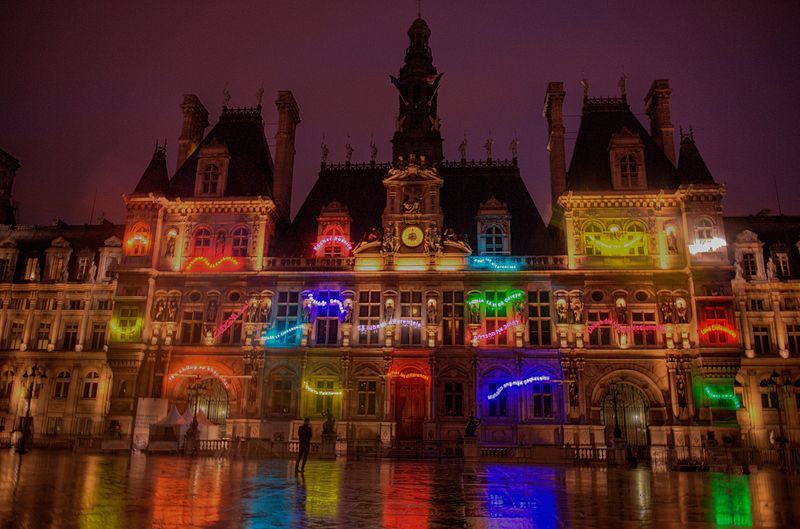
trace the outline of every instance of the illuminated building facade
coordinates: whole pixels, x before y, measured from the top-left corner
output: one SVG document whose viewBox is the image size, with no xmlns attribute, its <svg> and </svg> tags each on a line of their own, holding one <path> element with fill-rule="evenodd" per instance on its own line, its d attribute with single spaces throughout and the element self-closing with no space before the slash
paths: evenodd
<svg viewBox="0 0 800 529">
<path fill-rule="evenodd" d="M 223 108 L 218 121 L 208 132 L 208 112 L 196 96 L 184 95 L 177 167 L 170 177 L 164 148 L 159 146 L 132 194 L 124 197 L 129 214 L 115 237 L 95 246 L 101 278 L 113 252 L 122 253 L 117 282 L 80 283 L 87 296 L 115 295 L 108 323 L 108 408 L 95 418 L 132 436 L 143 399 L 159 399 L 182 410 L 198 408 L 229 437 L 292 439 L 306 415 L 318 425 L 329 412 L 335 417 L 338 437 L 349 450 L 378 443 L 387 450 L 457 450 L 470 414 L 480 418 L 479 445 L 603 446 L 620 437 L 645 456 L 670 447 L 692 449 L 712 440 L 765 446 L 777 426 L 793 437 L 797 432 L 796 370 L 792 371 L 800 334 L 800 292 L 791 280 L 798 272 L 797 221 L 722 217 L 723 186 L 714 181 L 690 134 L 681 134 L 676 147 L 669 105 L 671 90 L 668 80 L 655 80 L 643 101 L 650 125 L 646 129 L 631 110 L 623 79 L 619 97 L 592 98 L 585 82 L 580 127 L 568 165 L 565 139 L 563 82 L 549 83 L 544 100 L 554 212 L 549 226 L 543 222 L 517 168 L 517 140 L 510 144 L 511 159 L 495 159 L 493 140 L 485 142 L 485 159 L 467 160 L 465 139 L 456 160 L 444 159 L 438 105 L 441 75 L 433 64 L 427 24 L 420 18 L 411 25 L 404 65 L 392 82 L 399 96 L 390 163 L 379 162 L 374 144 L 369 163 L 353 163 L 349 144 L 344 163 L 329 163 L 325 144 L 318 179 L 295 217 L 290 220 L 295 131 L 301 112 L 290 91 L 278 92 L 275 153 L 267 146 L 260 97 L 256 108 Z M 9 302 L 20 292 L 49 290 L 48 284 L 24 280 L 7 286 L 3 307 L 4 337 L 10 336 Z M 205 382 L 204 394 L 192 398 L 187 388 L 198 379 Z M 38 312 L 24 327 L 22 342 L 29 344 Z M 777 369 L 780 388 L 760 385 Z M 14 381 L 25 366 L 12 361 Z M 86 340 L 88 324 L 82 319 L 79 334 Z M 17 358 L 16 345 L 2 354 Z M 50 332 L 58 340 L 60 322 Z"/>
</svg>

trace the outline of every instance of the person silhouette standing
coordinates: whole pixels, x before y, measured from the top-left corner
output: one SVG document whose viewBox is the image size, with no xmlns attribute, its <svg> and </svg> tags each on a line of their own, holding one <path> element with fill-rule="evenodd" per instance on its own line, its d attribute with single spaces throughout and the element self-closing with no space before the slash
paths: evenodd
<svg viewBox="0 0 800 529">
<path fill-rule="evenodd" d="M 312 430 L 310 426 L 310 419 L 306 417 L 303 424 L 299 428 L 298 432 L 299 440 L 299 446 L 298 455 L 295 468 L 295 473 L 304 472 L 306 462 L 310 449 L 310 445 L 312 434 Z M 302 461 L 302 467 L 301 464 L 301 459 Z"/>
</svg>

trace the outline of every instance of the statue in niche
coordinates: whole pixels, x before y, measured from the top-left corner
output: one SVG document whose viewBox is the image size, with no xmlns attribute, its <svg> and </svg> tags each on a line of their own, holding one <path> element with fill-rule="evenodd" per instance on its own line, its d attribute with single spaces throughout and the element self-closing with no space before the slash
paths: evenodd
<svg viewBox="0 0 800 529">
<path fill-rule="evenodd" d="M 271 297 L 265 297 L 262 301 L 262 308 L 261 313 L 262 311 L 261 318 L 264 323 L 269 323 L 271 320 L 272 305 L 272 301 Z"/>
<path fill-rule="evenodd" d="M 466 159 L 466 154 L 467 140 L 465 135 L 464 137 L 458 146 L 458 150 L 461 159 Z"/>
<path fill-rule="evenodd" d="M 569 323 L 569 311 L 568 304 L 566 298 L 560 297 L 556 302 L 557 324 L 565 324 Z"/>
<path fill-rule="evenodd" d="M 677 238 L 675 234 L 675 229 L 671 226 L 666 229 L 667 254 L 672 255 L 678 255 L 678 245 Z"/>
<path fill-rule="evenodd" d="M 322 413 L 322 415 L 325 419 L 323 426 L 323 434 L 333 434 L 335 429 L 335 420 L 333 415 L 331 411 L 327 410 L 327 411 Z"/>
<path fill-rule="evenodd" d="M 675 314 L 677 323 L 683 324 L 688 323 L 688 308 L 687 303 L 685 299 L 681 297 L 675 300 Z"/>
<path fill-rule="evenodd" d="M 433 253 L 437 250 L 434 244 L 432 229 L 431 226 L 425 227 L 423 242 L 423 251 L 426 253 Z"/>
<path fill-rule="evenodd" d="M 223 254 L 225 249 L 226 236 L 224 231 L 218 231 L 215 242 L 215 256 L 219 256 Z"/>
<path fill-rule="evenodd" d="M 659 306 L 659 310 L 661 315 L 661 320 L 663 324 L 671 324 L 673 321 L 673 308 L 671 299 L 667 298 L 663 298 L 660 302 Z"/>
<path fill-rule="evenodd" d="M 480 325 L 480 308 L 479 303 L 469 303 L 468 308 L 469 306 L 469 324 Z"/>
<path fill-rule="evenodd" d="M 574 372 L 570 376 L 568 384 L 568 393 L 570 405 L 574 407 L 577 407 L 579 403 L 579 396 L 577 378 Z"/>
<path fill-rule="evenodd" d="M 211 298 L 208 303 L 206 313 L 206 321 L 212 322 L 216 320 L 218 307 L 218 302 L 216 298 Z"/>
<path fill-rule="evenodd" d="M 516 300 L 512 306 L 514 315 L 514 319 L 521 322 L 524 322 L 525 315 L 524 314 L 524 305 L 522 301 Z"/>
<path fill-rule="evenodd" d="M 627 307 L 627 303 L 624 297 L 618 297 L 615 303 L 615 306 L 617 321 L 620 324 L 628 324 Z"/>
<path fill-rule="evenodd" d="M 686 391 L 686 385 L 685 378 L 683 373 L 678 373 L 676 379 L 676 390 L 679 408 L 684 408 L 687 406 Z"/>
<path fill-rule="evenodd" d="M 395 311 L 395 303 L 393 298 L 387 298 L 385 302 L 384 313 L 385 321 L 389 322 L 394 319 Z"/>
<path fill-rule="evenodd" d="M 352 324 L 353 312 L 353 298 L 345 298 L 344 302 L 343 313 L 343 322 L 348 324 Z"/>
<path fill-rule="evenodd" d="M 258 323 L 259 307 L 259 299 L 255 296 L 251 298 L 247 311 L 246 317 L 248 323 Z"/>
<path fill-rule="evenodd" d="M 427 322 L 429 325 L 433 325 L 437 323 L 437 304 L 435 299 L 429 299 L 427 303 L 426 312 L 427 318 Z"/>
<path fill-rule="evenodd" d="M 769 257 L 766 267 L 767 271 L 767 276 L 769 280 L 775 280 L 777 275 L 777 267 L 772 257 Z"/>
<path fill-rule="evenodd" d="M 406 198 L 403 204 L 404 213 L 411 214 L 420 213 L 421 207 L 421 198 L 419 194 L 412 191 Z"/>
<path fill-rule="evenodd" d="M 433 246 L 435 250 L 440 250 L 442 247 L 442 243 L 441 234 L 439 229 L 436 225 L 432 223 L 431 226 L 432 232 Z"/>
<path fill-rule="evenodd" d="M 305 324 L 311 323 L 312 315 L 312 311 L 313 303 L 310 298 L 303 299 L 302 308 L 302 322 Z"/>
<path fill-rule="evenodd" d="M 578 324 L 582 324 L 582 314 L 583 304 L 580 298 L 576 296 L 571 299 L 570 306 L 572 313 L 573 323 Z"/>
<path fill-rule="evenodd" d="M 175 253 L 176 245 L 176 237 L 168 237 L 165 252 L 165 257 L 174 257 Z"/>
<path fill-rule="evenodd" d="M 166 310 L 166 301 L 163 297 L 159 297 L 154 304 L 151 313 L 151 318 L 153 321 L 160 322 L 164 321 L 165 314 Z"/>
<path fill-rule="evenodd" d="M 744 275 L 743 266 L 741 260 L 736 260 L 734 264 L 735 268 L 735 279 L 738 280 L 742 280 Z"/>
<path fill-rule="evenodd" d="M 167 321 L 174 322 L 177 320 L 178 306 L 178 302 L 176 298 L 171 298 L 168 303 L 167 308 Z"/>
<path fill-rule="evenodd" d="M 474 411 L 472 411 L 469 417 L 465 430 L 465 437 L 473 438 L 477 436 L 477 430 L 480 424 L 481 424 L 481 420 L 474 415 Z"/>
<path fill-rule="evenodd" d="M 247 399 L 248 403 L 256 403 L 258 383 L 257 371 L 254 369 L 252 369 L 248 387 Z"/>
</svg>

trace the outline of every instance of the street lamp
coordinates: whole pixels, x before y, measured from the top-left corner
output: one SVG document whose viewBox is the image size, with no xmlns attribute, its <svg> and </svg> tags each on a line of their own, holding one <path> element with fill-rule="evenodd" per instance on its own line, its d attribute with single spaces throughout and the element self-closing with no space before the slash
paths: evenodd
<svg viewBox="0 0 800 529">
<path fill-rule="evenodd" d="M 26 370 L 22 376 L 24 383 L 28 383 L 26 398 L 26 413 L 21 425 L 21 430 L 22 434 L 18 443 L 15 449 L 15 453 L 24 454 L 27 452 L 26 443 L 32 435 L 31 418 L 30 413 L 32 396 L 37 376 L 41 381 L 47 378 L 45 371 L 39 368 L 37 363 L 34 363 L 29 374 Z"/>
<path fill-rule="evenodd" d="M 779 388 L 781 384 L 786 392 L 792 381 L 786 376 L 780 385 L 779 380 L 780 376 L 776 370 L 773 370 L 769 378 L 770 391 L 774 391 L 776 395 L 776 404 L 779 426 L 779 434 L 778 447 L 783 448 L 785 441 L 785 437 L 782 412 L 781 407 L 781 398 Z"/>
<path fill-rule="evenodd" d="M 204 382 L 199 375 L 196 375 L 195 380 L 187 387 L 187 391 L 190 401 L 194 398 L 194 403 L 193 418 L 186 436 L 187 443 L 191 443 L 190 450 L 191 453 L 196 453 L 199 435 L 197 417 L 199 401 L 200 397 L 206 390 L 205 380 Z"/>
<path fill-rule="evenodd" d="M 622 434 L 618 418 L 618 399 L 621 395 L 621 391 L 616 387 L 618 386 L 614 385 L 609 388 L 608 392 L 611 394 L 613 400 L 614 412 L 614 426 L 613 435 L 615 439 L 620 439 L 622 436 Z"/>
</svg>

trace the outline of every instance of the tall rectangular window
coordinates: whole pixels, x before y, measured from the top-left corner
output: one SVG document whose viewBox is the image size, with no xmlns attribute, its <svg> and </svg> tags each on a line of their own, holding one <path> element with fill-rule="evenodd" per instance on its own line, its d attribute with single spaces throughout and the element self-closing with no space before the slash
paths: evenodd
<svg viewBox="0 0 800 529">
<path fill-rule="evenodd" d="M 299 320 L 300 301 L 299 292 L 285 292 L 278 292 L 278 298 L 274 329 L 274 333 L 281 333 L 297 325 Z M 276 343 L 287 344 L 296 344 L 298 333 L 295 331 L 286 334 L 275 340 Z"/>
<path fill-rule="evenodd" d="M 589 344 L 596 346 L 608 346 L 612 345 L 612 326 L 610 322 L 610 315 L 609 311 L 589 311 L 587 314 L 587 329 L 593 329 L 589 334 Z"/>
<path fill-rule="evenodd" d="M 119 312 L 117 328 L 118 328 L 118 336 L 120 340 L 131 340 L 136 338 L 137 325 L 139 316 L 139 309 L 136 307 L 122 307 Z"/>
<path fill-rule="evenodd" d="M 96 351 L 102 350 L 105 344 L 106 327 L 105 323 L 96 322 L 92 324 L 91 345 L 91 350 Z"/>
<path fill-rule="evenodd" d="M 551 320 L 550 297 L 549 291 L 528 291 L 528 309 L 529 343 L 532 345 L 547 346 L 551 345 Z"/>
<path fill-rule="evenodd" d="M 786 325 L 787 333 L 788 351 L 794 355 L 800 354 L 800 325 L 795 324 L 795 325 Z"/>
<path fill-rule="evenodd" d="M 508 308 L 506 304 L 498 305 L 506 296 L 506 292 L 502 291 L 489 291 L 485 293 L 486 304 L 485 302 L 485 325 L 486 333 L 493 333 L 507 323 L 507 318 Z M 508 330 L 489 338 L 485 341 L 487 345 L 507 345 L 508 341 Z"/>
<path fill-rule="evenodd" d="M 92 435 L 93 426 L 93 422 L 91 418 L 82 417 L 77 419 L 76 426 L 76 434 L 82 436 L 88 436 Z"/>
<path fill-rule="evenodd" d="M 643 346 L 647 347 L 656 345 L 656 319 L 655 312 L 645 311 L 631 311 L 631 319 L 634 326 L 641 325 L 653 330 L 633 330 L 633 336 L 634 344 L 638 346 Z"/>
<path fill-rule="evenodd" d="M 778 275 L 782 277 L 788 276 L 790 272 L 788 254 L 784 252 L 780 252 L 775 254 L 774 259 Z"/>
<path fill-rule="evenodd" d="M 0 261 L 0 282 L 5 282 L 10 280 L 11 268 L 11 260 L 7 258 L 2 258 Z"/>
<path fill-rule="evenodd" d="M 443 339 L 443 345 L 464 345 L 464 320 L 465 314 L 464 295 L 464 291 L 443 291 L 442 313 Z"/>
<path fill-rule="evenodd" d="M 769 331 L 769 326 L 752 326 L 753 334 L 753 341 L 754 349 L 757 354 L 767 354 L 771 353 L 771 345 Z"/>
<path fill-rule="evenodd" d="M 358 388 L 358 415 L 376 415 L 376 389 L 377 385 L 375 381 L 360 381 Z"/>
<path fill-rule="evenodd" d="M 38 258 L 30 257 L 26 259 L 24 280 L 34 281 L 39 279 L 39 269 Z"/>
<path fill-rule="evenodd" d="M 379 291 L 359 291 L 358 316 L 358 326 L 374 326 L 380 323 L 381 296 Z M 379 329 L 361 332 L 358 333 L 358 343 L 361 345 L 379 345 Z"/>
<path fill-rule="evenodd" d="M 316 388 L 319 393 L 316 395 L 315 412 L 320 414 L 333 411 L 333 395 L 329 394 L 321 394 L 324 393 L 328 393 L 333 391 L 333 381 L 317 381 Z"/>
<path fill-rule="evenodd" d="M 242 316 L 239 316 L 226 330 L 220 337 L 220 343 L 230 345 L 236 345 L 241 343 L 242 339 Z M 227 321 L 235 311 L 224 311 L 222 317 L 222 322 Z"/>
<path fill-rule="evenodd" d="M 181 343 L 186 344 L 199 344 L 202 338 L 203 322 L 203 310 L 188 310 L 183 312 L 183 317 L 181 325 Z"/>
<path fill-rule="evenodd" d="M 288 379 L 274 379 L 272 382 L 272 413 L 278 413 L 285 414 L 290 412 L 292 403 L 292 380 Z"/>
<path fill-rule="evenodd" d="M 419 291 L 402 291 L 400 294 L 400 315 L 401 319 L 415 321 L 421 325 L 422 321 L 422 293 Z M 422 335 L 421 328 L 404 325 L 400 327 L 400 343 L 403 345 L 420 345 L 422 342 Z"/>
<path fill-rule="evenodd" d="M 77 343 L 78 333 L 79 324 L 75 322 L 69 322 L 64 324 L 64 330 L 62 346 L 64 350 L 70 351 L 75 349 Z"/>
<path fill-rule="evenodd" d="M 22 342 L 23 333 L 24 327 L 24 322 L 20 321 L 15 321 L 11 323 L 9 332 L 8 345 L 9 349 L 15 350 L 19 349 Z"/>
<path fill-rule="evenodd" d="M 79 257 L 77 266 L 76 279 L 78 281 L 82 281 L 86 280 L 91 264 L 91 258 L 87 256 Z"/>
<path fill-rule="evenodd" d="M 446 382 L 444 386 L 444 390 L 445 416 L 463 416 L 463 401 L 464 399 L 463 382 Z"/>
<path fill-rule="evenodd" d="M 532 394 L 533 416 L 537 418 L 548 418 L 553 416 L 551 385 L 548 383 L 536 383 L 532 385 Z"/>
<path fill-rule="evenodd" d="M 742 253 L 742 259 L 741 261 L 744 274 L 749 278 L 757 276 L 758 269 L 756 257 L 754 253 L 750 252 Z"/>
<path fill-rule="evenodd" d="M 489 417 L 506 417 L 508 412 L 507 409 L 507 396 L 505 391 L 495 398 L 489 401 Z M 499 386 L 496 382 L 489 384 L 489 395 L 494 394 L 497 390 Z"/>
<path fill-rule="evenodd" d="M 721 306 L 706 306 L 703 310 L 704 317 L 700 332 L 701 337 L 706 342 L 713 345 L 722 344 L 727 344 L 729 340 L 729 335 L 722 331 L 713 329 L 727 328 L 729 325 L 727 311 L 725 307 Z"/>
<path fill-rule="evenodd" d="M 60 435 L 63 431 L 63 418 L 59 417 L 49 417 L 48 420 L 46 433 L 49 435 Z"/>
<path fill-rule="evenodd" d="M 329 302 L 332 300 L 340 300 L 339 291 L 320 291 L 316 299 L 327 304 L 325 305 L 316 307 L 317 312 L 316 325 L 316 343 L 322 345 L 336 345 L 338 342 L 338 328 L 339 322 L 340 306 Z"/>
<path fill-rule="evenodd" d="M 765 304 L 765 300 L 760 298 L 751 298 L 749 301 L 749 311 L 764 311 Z"/>
<path fill-rule="evenodd" d="M 65 260 L 63 255 L 52 255 L 50 258 L 50 266 L 49 275 L 48 279 L 56 281 L 61 279 L 65 264 Z"/>
<path fill-rule="evenodd" d="M 39 325 L 36 336 L 35 345 L 34 349 L 41 350 L 46 350 L 48 346 L 49 342 L 49 337 L 51 326 L 51 322 L 40 322 Z"/>
</svg>

